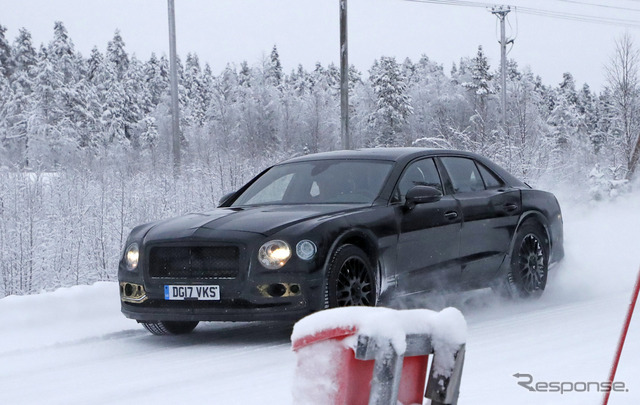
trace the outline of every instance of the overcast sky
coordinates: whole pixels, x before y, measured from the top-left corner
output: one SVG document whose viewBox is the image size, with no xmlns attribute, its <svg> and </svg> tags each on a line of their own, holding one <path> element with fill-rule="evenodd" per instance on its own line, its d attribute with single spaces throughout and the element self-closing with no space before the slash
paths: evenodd
<svg viewBox="0 0 640 405">
<path fill-rule="evenodd" d="M 246 59 L 250 64 L 258 63 L 276 43 L 286 72 L 300 64 L 311 69 L 317 60 L 324 64 L 339 61 L 339 47 L 338 0 L 176 0 L 178 54 L 194 52 L 217 73 L 228 63 L 238 63 Z M 483 8 L 464 7 L 393 0 L 348 0 L 350 62 L 366 73 L 374 59 L 383 55 L 396 57 L 401 61 L 408 57 L 417 60 L 422 53 L 444 65 L 447 72 L 460 57 L 473 56 L 479 44 L 483 46 L 493 68 L 499 68 L 498 19 Z M 0 0 L 0 23 L 8 28 L 7 37 L 12 42 L 21 26 L 31 31 L 36 46 L 51 39 L 54 21 L 63 21 L 77 49 L 87 56 L 94 44 L 104 51 L 115 30 L 120 29 L 128 51 L 146 60 L 152 52 L 168 55 L 167 1 L 159 0 Z M 640 47 L 640 29 L 589 23 L 529 15 L 517 10 L 509 14 L 508 35 L 516 39 L 509 56 L 517 61 L 521 67 L 528 66 L 548 84 L 557 85 L 565 71 L 572 72 L 578 84 L 587 83 L 599 91 L 605 83 L 604 68 L 612 53 L 615 39 L 628 31 Z M 640 0 L 510 0 L 505 3 L 523 7 L 640 21 Z M 599 4 L 606 7 L 591 6 L 585 3 Z"/>
</svg>

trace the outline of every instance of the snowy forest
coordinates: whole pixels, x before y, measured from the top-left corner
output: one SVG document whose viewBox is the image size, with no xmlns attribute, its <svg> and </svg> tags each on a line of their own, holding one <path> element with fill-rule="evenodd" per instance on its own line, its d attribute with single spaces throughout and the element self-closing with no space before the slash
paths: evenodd
<svg viewBox="0 0 640 405">
<path fill-rule="evenodd" d="M 137 224 L 193 211 L 211 210 L 223 194 L 234 190 L 267 166 L 295 155 L 340 149 L 339 69 L 333 64 L 284 72 L 276 46 L 256 63 L 229 64 L 217 75 L 193 53 L 179 63 L 179 85 L 182 162 L 180 170 L 174 170 L 171 152 L 171 119 L 168 58 L 152 54 L 146 62 L 129 53 L 118 30 L 103 52 L 96 46 L 87 57 L 78 53 L 62 22 L 56 22 L 51 41 L 36 48 L 26 28 L 11 42 L 0 24 L 0 296 L 38 292 L 63 286 L 115 279 L 119 257 L 129 230 Z M 588 198 L 603 199 L 622 191 L 634 174 L 640 154 L 640 89 L 638 52 L 627 35 L 612 43 L 610 64 L 603 71 L 608 85 L 598 94 L 586 84 L 578 86 L 569 72 L 558 85 L 550 86 L 511 59 L 508 64 L 506 126 L 501 119 L 499 70 L 491 67 L 482 49 L 447 68 L 425 55 L 416 61 L 380 56 L 365 73 L 351 66 L 349 77 L 351 134 L 353 147 L 412 146 L 453 148 L 473 151 L 489 157 L 529 184 L 572 184 Z"/>
</svg>

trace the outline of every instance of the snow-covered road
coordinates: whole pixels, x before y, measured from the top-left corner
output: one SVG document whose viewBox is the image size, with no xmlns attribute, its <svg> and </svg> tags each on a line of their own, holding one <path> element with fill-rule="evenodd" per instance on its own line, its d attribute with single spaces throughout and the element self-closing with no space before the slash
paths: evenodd
<svg viewBox="0 0 640 405">
<path fill-rule="evenodd" d="M 114 404 L 119 403 L 290 404 L 295 357 L 289 347 L 290 325 L 261 323 L 202 324 L 190 336 L 156 337 L 120 314 L 117 284 L 99 283 L 92 286 L 80 286 L 38 295 L 0 299 L 0 404 Z M 606 380 L 640 261 L 640 251 L 637 233 L 640 227 L 640 194 L 614 202 L 590 206 L 564 207 L 567 256 L 561 266 L 555 268 L 544 296 L 536 302 L 510 303 L 499 301 L 488 290 L 448 297 L 425 297 L 426 302 L 458 306 L 467 318 L 469 333 L 460 404 L 598 404 L 603 394 L 595 392 L 546 393 L 529 391 L 518 385 L 513 373 L 531 374 L 535 382 L 585 382 Z M 625 382 L 628 392 L 612 392 L 610 404 L 640 404 L 640 315 L 635 313 L 616 380 Z"/>
</svg>

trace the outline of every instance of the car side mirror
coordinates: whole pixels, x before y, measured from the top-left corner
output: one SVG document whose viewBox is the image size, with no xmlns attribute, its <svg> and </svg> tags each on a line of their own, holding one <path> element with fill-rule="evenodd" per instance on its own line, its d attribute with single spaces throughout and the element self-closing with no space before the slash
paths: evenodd
<svg viewBox="0 0 640 405">
<path fill-rule="evenodd" d="M 235 191 L 223 195 L 220 199 L 219 202 L 218 207 L 225 205 L 235 194 L 236 193 Z"/>
<path fill-rule="evenodd" d="M 430 203 L 439 201 L 444 195 L 437 189 L 433 187 L 429 186 L 423 186 L 419 185 L 413 187 L 407 192 L 406 197 L 405 206 L 411 210 L 416 204 Z"/>
</svg>

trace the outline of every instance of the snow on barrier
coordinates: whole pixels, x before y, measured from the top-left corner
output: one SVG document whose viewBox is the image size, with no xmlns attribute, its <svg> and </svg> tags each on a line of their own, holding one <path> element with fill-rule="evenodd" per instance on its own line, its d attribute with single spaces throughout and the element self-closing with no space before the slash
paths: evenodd
<svg viewBox="0 0 640 405">
<path fill-rule="evenodd" d="M 467 326 L 463 315 L 456 308 L 447 308 L 439 312 L 427 310 L 396 310 L 385 308 L 349 307 L 326 310 L 307 316 L 295 324 L 291 338 L 297 359 L 293 396 L 295 404 L 333 405 L 397 405 L 422 404 L 423 396 L 432 400 L 431 404 L 456 404 L 458 396 L 464 359 Z M 433 358 L 425 391 L 429 356 L 433 354 Z"/>
</svg>

